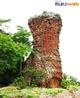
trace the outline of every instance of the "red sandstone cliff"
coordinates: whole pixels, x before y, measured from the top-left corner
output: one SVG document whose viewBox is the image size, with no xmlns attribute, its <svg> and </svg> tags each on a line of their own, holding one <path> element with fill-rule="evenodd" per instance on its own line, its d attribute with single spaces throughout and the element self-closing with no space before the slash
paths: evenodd
<svg viewBox="0 0 80 98">
<path fill-rule="evenodd" d="M 35 49 L 34 53 L 32 53 L 26 62 L 31 64 L 32 65 L 37 69 L 41 69 L 46 72 L 46 77 L 42 82 L 42 86 L 47 87 L 47 86 L 52 87 L 59 87 L 62 79 L 62 69 L 60 56 L 59 51 L 59 36 L 62 25 L 62 21 L 60 15 L 58 14 L 56 14 L 52 12 L 48 12 L 44 11 L 42 15 L 36 16 L 33 17 L 29 19 L 28 24 L 31 30 L 33 37 L 33 45 Z"/>
</svg>

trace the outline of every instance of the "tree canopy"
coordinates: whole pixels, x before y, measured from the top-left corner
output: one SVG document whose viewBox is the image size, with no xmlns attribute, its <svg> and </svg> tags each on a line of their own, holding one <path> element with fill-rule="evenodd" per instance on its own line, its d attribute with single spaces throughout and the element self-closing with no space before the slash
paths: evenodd
<svg viewBox="0 0 80 98">
<path fill-rule="evenodd" d="M 17 26 L 17 32 L 13 34 L 11 33 L 7 33 L 7 35 L 5 31 L 5 33 L 0 32 L 0 84 L 2 84 L 4 80 L 5 81 L 7 82 L 3 84 L 6 85 L 7 85 L 12 82 L 17 75 L 18 75 L 20 70 L 19 71 L 20 64 L 19 66 L 18 62 L 23 62 L 23 57 L 28 55 L 28 54 L 31 50 L 31 45 L 32 45 L 30 40 L 29 39 L 29 38 L 31 34 L 31 32 L 29 32 L 24 28 L 26 27 L 21 26 Z M 0 20 L 0 27 L 2 23 L 6 23 L 10 21 L 11 20 Z"/>
</svg>

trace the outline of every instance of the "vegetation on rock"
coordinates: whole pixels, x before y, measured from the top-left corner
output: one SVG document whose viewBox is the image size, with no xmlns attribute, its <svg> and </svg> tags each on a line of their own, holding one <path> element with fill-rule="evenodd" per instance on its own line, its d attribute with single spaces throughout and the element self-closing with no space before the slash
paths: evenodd
<svg viewBox="0 0 80 98">
<path fill-rule="evenodd" d="M 71 87 L 72 84 L 72 87 L 76 88 L 74 87 L 79 86 L 79 82 L 80 83 L 77 79 L 76 77 L 69 75 L 64 73 L 63 76 L 62 82 L 61 83 L 61 87 L 67 89 L 70 87 Z"/>
</svg>

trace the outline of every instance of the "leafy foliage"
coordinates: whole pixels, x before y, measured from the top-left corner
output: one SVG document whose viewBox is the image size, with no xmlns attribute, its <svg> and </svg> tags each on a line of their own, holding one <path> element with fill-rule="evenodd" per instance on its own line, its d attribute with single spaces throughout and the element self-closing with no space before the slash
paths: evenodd
<svg viewBox="0 0 80 98">
<path fill-rule="evenodd" d="M 78 86 L 80 86 L 80 81 L 77 81 Z"/>
<path fill-rule="evenodd" d="M 46 75 L 46 73 L 41 70 L 38 70 L 32 67 L 33 66 L 27 66 L 29 67 L 25 69 L 27 70 L 23 70 L 22 72 L 24 75 L 28 86 L 37 86 L 38 82 L 41 82 L 44 78 Z"/>
<path fill-rule="evenodd" d="M 11 19 L 0 19 L 0 29 L 4 31 L 4 30 L 9 28 L 9 26 L 7 26 L 5 23 L 9 23 L 11 21 Z M 3 28 L 3 27 L 5 27 Z M 4 25 L 4 26 L 3 26 Z"/>
<path fill-rule="evenodd" d="M 19 76 L 21 77 L 17 77 L 13 82 L 11 85 L 20 87 L 22 89 L 26 87 L 27 86 L 25 80 L 23 76 Z"/>
<path fill-rule="evenodd" d="M 18 25 L 17 28 L 17 32 L 13 34 L 13 37 L 12 37 L 15 43 L 16 42 L 18 44 L 25 44 L 27 46 L 28 50 L 32 50 L 31 49 L 32 44 L 31 41 L 29 39 L 30 35 L 31 37 L 31 32 L 28 32 L 25 27 L 21 26 Z M 31 52 L 32 51 L 30 51 L 30 52 Z"/>
<path fill-rule="evenodd" d="M 47 88 L 49 89 L 45 89 L 45 93 L 50 94 L 55 94 L 62 93 L 64 90 L 65 92 L 65 90 L 61 88 L 57 88 L 51 89 L 53 88 Z"/>
<path fill-rule="evenodd" d="M 63 88 L 67 88 L 72 85 L 78 86 L 77 80 L 78 79 L 72 76 L 67 74 L 63 74 L 63 78 L 61 84 L 62 89 Z"/>
<path fill-rule="evenodd" d="M 0 26 L 4 23 L 6 23 L 11 21 L 11 19 L 0 19 Z"/>
<path fill-rule="evenodd" d="M 6 33 L 8 34 L 5 33 L 7 32 L 3 33 L 1 31 L 0 36 L 0 83 L 2 86 L 7 85 L 9 85 L 14 79 L 15 78 L 17 77 L 20 71 L 20 64 L 19 62 L 21 62 L 21 63 L 24 62 L 23 59 L 24 56 L 27 56 L 30 51 L 31 43 L 29 40 L 30 32 L 28 34 L 27 31 L 21 26 L 18 27 L 18 32 L 13 34 Z M 4 23 L 11 21 L 9 20 L 0 20 L 1 25 Z"/>
<path fill-rule="evenodd" d="M 15 43 L 19 45 L 24 45 L 26 47 L 24 49 L 25 51 L 22 57 L 23 60 L 24 58 L 24 57 L 29 55 L 30 52 L 32 52 L 32 43 L 29 39 L 31 35 L 31 32 L 28 32 L 25 27 L 18 25 L 17 28 L 17 32 L 13 34 L 12 38 Z M 23 62 L 21 61 L 20 60 L 18 64 L 20 67 L 20 72 L 22 70 Z"/>
<path fill-rule="evenodd" d="M 11 35 L 7 35 L 3 34 L 0 33 L 0 76 L 4 76 L 2 77 L 0 77 L 0 82 L 2 83 L 3 82 L 4 84 L 3 80 L 4 82 L 6 77 L 6 82 L 9 81 L 7 82 L 11 82 L 13 79 L 12 80 L 13 76 L 16 76 L 16 74 L 19 70 L 18 69 L 17 63 L 18 61 L 22 61 L 22 57 L 24 54 L 26 50 L 27 52 L 26 46 L 23 44 L 17 45 L 19 44 L 17 44 L 12 40 Z M 11 79 L 9 78 L 12 77 Z M 4 83 L 6 84 L 8 83 Z"/>
<path fill-rule="evenodd" d="M 3 98 L 40 98 L 41 93 L 46 94 L 54 95 L 60 93 L 61 92 L 65 92 L 66 90 L 65 89 L 57 88 L 46 88 L 32 87 L 27 87 L 23 89 L 19 90 L 21 89 L 17 89 L 17 87 L 14 87 L 10 86 L 12 87 L 9 86 L 7 87 L 1 88 L 0 91 L 0 97 Z M 46 98 L 47 98 L 47 97 L 46 96 Z M 49 98 L 49 97 L 48 96 L 48 98 Z"/>
</svg>

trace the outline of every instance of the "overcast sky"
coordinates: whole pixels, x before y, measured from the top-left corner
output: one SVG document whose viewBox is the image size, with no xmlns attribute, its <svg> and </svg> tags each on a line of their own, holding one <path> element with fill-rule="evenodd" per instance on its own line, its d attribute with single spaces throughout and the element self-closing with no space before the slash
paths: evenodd
<svg viewBox="0 0 80 98">
<path fill-rule="evenodd" d="M 60 42 L 59 47 L 60 45 L 60 51 L 62 63 L 62 68 L 63 72 L 67 73 L 68 74 L 72 75 L 76 77 L 80 80 L 80 74 L 79 76 L 80 72 L 80 6 L 55 6 L 55 0 L 0 0 L 0 19 L 12 19 L 12 22 L 10 23 L 10 27 L 9 31 L 14 32 L 15 32 L 15 25 L 20 25 L 24 26 L 29 30 L 28 24 L 26 23 L 28 23 L 28 19 L 32 16 L 41 14 L 45 11 L 49 11 L 51 12 L 58 13 L 60 14 L 62 19 L 63 25 L 60 36 Z M 79 2 L 80 4 L 80 0 L 62 0 L 60 1 L 71 2 Z"/>
</svg>

